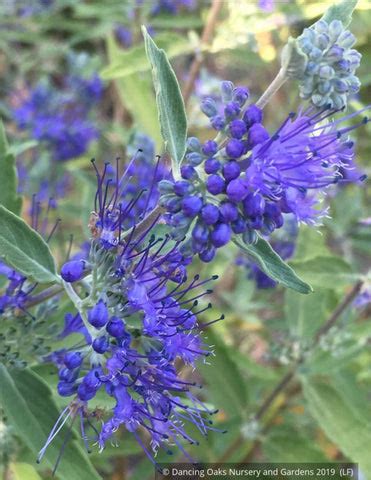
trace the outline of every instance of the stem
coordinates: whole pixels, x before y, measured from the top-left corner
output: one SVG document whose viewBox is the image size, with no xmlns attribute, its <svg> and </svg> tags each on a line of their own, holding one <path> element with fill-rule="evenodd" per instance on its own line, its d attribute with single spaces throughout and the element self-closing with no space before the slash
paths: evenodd
<svg viewBox="0 0 371 480">
<path fill-rule="evenodd" d="M 185 105 L 187 104 L 189 100 L 193 90 L 194 84 L 199 73 L 202 64 L 204 59 L 202 52 L 203 47 L 207 46 L 210 42 L 214 33 L 216 24 L 217 18 L 223 5 L 223 0 L 213 0 L 205 25 L 201 38 L 199 50 L 196 53 L 190 69 L 189 77 L 184 89 L 183 97 Z"/>
<path fill-rule="evenodd" d="M 330 330 L 347 307 L 349 305 L 350 305 L 360 292 L 364 281 L 359 280 L 352 289 L 346 296 L 343 300 L 337 307 L 332 314 L 325 323 L 318 331 L 315 337 L 315 344 L 317 344 L 321 337 Z"/>
<path fill-rule="evenodd" d="M 159 206 L 158 206 L 148 214 L 135 228 L 135 232 L 131 235 L 132 229 L 129 230 L 123 237 L 124 240 L 131 237 L 132 241 L 133 240 L 135 239 L 146 231 L 156 219 L 156 218 L 161 216 L 162 214 L 166 212 L 166 211 L 163 207 Z"/>
<path fill-rule="evenodd" d="M 58 284 L 59 285 L 54 285 L 46 289 L 38 294 L 34 296 L 25 304 L 25 308 L 30 308 L 39 304 L 57 295 L 58 294 L 63 292 L 64 290 L 63 286 Z"/>
<path fill-rule="evenodd" d="M 277 75 L 267 89 L 258 100 L 255 105 L 259 107 L 260 109 L 264 108 L 269 101 L 273 96 L 281 87 L 288 79 L 285 69 L 281 68 L 278 73 Z"/>
</svg>

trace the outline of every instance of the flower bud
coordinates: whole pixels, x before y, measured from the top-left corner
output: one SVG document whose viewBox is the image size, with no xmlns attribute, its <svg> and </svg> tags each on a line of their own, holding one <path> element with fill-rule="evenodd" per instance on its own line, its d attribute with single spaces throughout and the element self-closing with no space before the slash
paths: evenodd
<svg viewBox="0 0 371 480">
<path fill-rule="evenodd" d="M 97 304 L 88 312 L 88 320 L 91 325 L 98 329 L 101 328 L 107 324 L 109 317 L 109 316 L 108 310 L 103 300 L 99 300 Z"/>
<path fill-rule="evenodd" d="M 73 260 L 67 262 L 62 266 L 61 271 L 61 275 L 64 281 L 69 282 L 69 283 L 74 282 L 81 279 L 83 276 L 85 268 L 85 261 L 83 260 Z"/>
</svg>

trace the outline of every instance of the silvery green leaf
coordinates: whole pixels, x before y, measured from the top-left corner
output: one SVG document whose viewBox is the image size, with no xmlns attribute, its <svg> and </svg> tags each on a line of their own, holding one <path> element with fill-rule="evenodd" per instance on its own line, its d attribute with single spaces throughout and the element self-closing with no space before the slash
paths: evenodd
<svg viewBox="0 0 371 480">
<path fill-rule="evenodd" d="M 260 237 L 255 244 L 247 245 L 235 238 L 234 241 L 247 255 L 255 263 L 271 278 L 279 283 L 300 293 L 307 294 L 313 291 L 312 290 L 311 286 L 300 279 L 292 268 L 283 261 L 279 255 L 275 252 L 267 241 Z"/>
<path fill-rule="evenodd" d="M 167 150 L 171 156 L 173 175 L 179 177 L 180 166 L 186 151 L 187 123 L 184 102 L 182 97 L 177 79 L 164 50 L 159 49 L 148 33 L 145 27 L 142 27 L 147 56 L 151 64 L 159 118 L 162 136 Z"/>
<path fill-rule="evenodd" d="M 47 244 L 40 235 L 26 224 L 23 220 L 0 204 L 0 258 L 8 265 L 27 277 L 31 277 L 36 281 L 42 283 L 56 282 L 58 279 L 56 272 L 55 262 Z"/>
<path fill-rule="evenodd" d="M 357 4 L 358 0 L 342 0 L 342 1 L 328 8 L 328 9 L 322 17 L 322 20 L 325 20 L 329 25 L 333 20 L 337 20 L 341 21 L 344 27 L 347 27 L 350 23 L 352 19 L 352 14 Z"/>
<path fill-rule="evenodd" d="M 22 199 L 17 193 L 17 174 L 15 164 L 15 158 L 10 149 L 6 137 L 4 128 L 2 123 L 0 120 L 0 199 L 0 204 L 4 206 L 15 214 L 19 214 L 21 209 Z"/>
</svg>

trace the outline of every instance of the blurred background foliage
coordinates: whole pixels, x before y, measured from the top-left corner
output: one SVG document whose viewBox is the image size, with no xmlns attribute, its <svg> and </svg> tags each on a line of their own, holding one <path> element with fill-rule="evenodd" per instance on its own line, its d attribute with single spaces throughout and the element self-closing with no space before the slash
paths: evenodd
<svg viewBox="0 0 371 480">
<path fill-rule="evenodd" d="M 159 46 L 166 50 L 184 90 L 195 54 L 202 55 L 202 68 L 187 106 L 190 130 L 206 141 L 210 135 L 205 118 L 200 112 L 199 103 L 203 95 L 215 92 L 221 80 L 227 79 L 249 87 L 253 101 L 261 95 L 279 69 L 281 49 L 290 35 L 297 36 L 334 2 L 313 0 L 262 1 L 232 0 L 223 2 L 213 36 L 207 44 L 200 42 L 210 5 L 207 0 L 194 1 L 194 8 L 179 7 L 176 13 L 165 10 L 153 15 L 154 0 L 135 3 L 123 0 L 31 0 L 1 0 L 0 5 L 0 35 L 1 111 L 13 151 L 17 156 L 21 187 L 24 196 L 23 211 L 26 217 L 32 196 L 45 183 L 45 195 L 58 198 L 58 191 L 63 190 L 54 215 L 63 218 L 63 228 L 53 241 L 52 247 L 59 260 L 66 256 L 69 232 L 74 232 L 74 246 L 84 241 L 95 188 L 89 160 L 110 161 L 118 156 L 126 162 L 136 131 L 150 135 L 156 143 L 156 153 L 162 154 L 156 107 L 149 69 L 140 32 L 141 24 L 151 25 Z M 207 330 L 207 338 L 215 353 L 207 365 L 200 365 L 204 401 L 220 409 L 214 421 L 226 434 L 213 433 L 190 450 L 193 457 L 201 462 L 225 462 L 292 461 L 311 462 L 351 460 L 359 463 L 365 478 L 371 478 L 371 414 L 370 287 L 365 285 L 355 304 L 344 310 L 337 323 L 316 343 L 315 335 L 347 293 L 368 269 L 371 237 L 369 204 L 370 188 L 366 183 L 362 186 L 335 187 L 327 199 L 332 217 L 319 229 L 300 228 L 294 256 L 290 260 L 299 275 L 314 286 L 314 293 L 306 297 L 282 288 L 260 288 L 250 267 L 236 264 L 237 248 L 222 249 L 212 264 L 194 264 L 191 270 L 205 276 L 218 273 L 219 279 L 211 296 L 214 308 L 203 315 L 205 323 L 224 313 L 227 319 Z M 56 161 L 51 150 L 27 130 L 19 128 L 12 113 L 24 96 L 39 83 L 65 94 L 56 101 L 77 104 L 81 99 L 64 80 L 68 74 L 89 80 L 97 74 L 103 83 L 103 92 L 99 100 L 85 99 L 96 132 L 85 151 L 65 161 Z M 88 460 L 104 479 L 125 479 L 140 480 L 153 478 L 153 467 L 129 434 L 123 434 L 119 447 L 109 446 L 101 454 L 93 453 Z M 0 448 L 8 466 L 3 480 L 35 480 L 49 477 L 44 465 L 36 466 L 32 449 L 5 420 L 0 425 Z M 368 104 L 371 87 L 371 33 L 371 2 L 360 0 L 354 13 L 351 29 L 357 38 L 357 49 L 364 55 L 358 74 L 363 84 L 360 93 L 350 101 L 349 110 L 354 111 Z M 277 127 L 289 112 L 297 109 L 300 102 L 296 85 L 290 82 L 283 87 L 266 108 L 265 118 L 269 129 Z M 44 395 L 54 395 L 57 379 L 49 365 L 34 365 L 41 386 L 32 399 L 42 408 Z M 355 132 L 358 162 L 362 171 L 369 173 L 371 152 L 369 124 Z M 289 384 L 274 399 L 261 417 L 257 413 L 266 399 L 294 365 L 297 371 Z M 58 416 L 56 407 L 41 418 L 46 434 Z M 47 321 L 58 323 L 69 305 L 59 304 L 54 317 Z M 77 454 L 65 460 L 77 465 L 81 458 Z M 56 473 L 64 480 L 69 468 Z M 68 480 L 79 479 L 71 469 Z M 63 403 L 56 397 L 54 401 L 62 407 Z M 36 451 L 45 440 L 40 438 Z M 182 460 L 179 453 L 172 461 Z"/>
</svg>

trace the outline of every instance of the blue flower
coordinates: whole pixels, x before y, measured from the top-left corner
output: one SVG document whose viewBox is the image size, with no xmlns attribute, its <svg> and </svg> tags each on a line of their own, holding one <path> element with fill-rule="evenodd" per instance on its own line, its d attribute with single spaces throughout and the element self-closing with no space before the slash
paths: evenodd
<svg viewBox="0 0 371 480">
<path fill-rule="evenodd" d="M 63 89 L 58 89 L 51 85 L 39 82 L 34 89 L 29 92 L 28 97 L 16 108 L 12 110 L 13 117 L 19 128 L 28 130 L 33 138 L 45 144 L 52 151 L 52 158 L 58 161 L 65 161 L 82 155 L 88 148 L 90 143 L 98 137 L 98 130 L 88 117 L 92 109 L 100 100 L 103 90 L 102 82 L 98 76 L 94 75 L 89 80 L 73 76 L 66 77 Z"/>
<path fill-rule="evenodd" d="M 319 207 L 326 190 L 335 184 L 353 181 L 364 181 L 365 175 L 359 175 L 354 162 L 354 144 L 347 136 L 352 130 L 367 122 L 367 117 L 352 127 L 342 127 L 341 123 L 363 112 L 358 112 L 344 117 L 336 118 L 337 110 L 326 106 L 321 109 L 301 108 L 297 114 L 290 113 L 273 135 L 265 129 L 262 110 L 252 103 L 242 110 L 248 98 L 248 90 L 242 87 L 234 87 L 231 82 L 222 82 L 222 103 L 216 98 L 205 98 L 200 106 L 211 122 L 223 112 L 223 141 L 218 144 L 215 140 L 208 140 L 203 144 L 196 138 L 189 138 L 188 147 L 181 173 L 183 180 L 160 182 L 161 203 L 167 211 L 166 220 L 172 231 L 173 239 L 181 240 L 191 227 L 193 233 L 181 249 L 188 254 L 198 254 L 203 261 L 211 261 L 215 254 L 215 250 L 227 244 L 232 238 L 232 234 L 241 235 L 244 242 L 249 243 L 256 241 L 258 233 L 267 236 L 283 226 L 287 215 L 294 214 L 296 221 L 315 225 L 327 214 L 327 210 Z M 188 168 L 192 168 L 192 176 L 188 172 Z"/>
<path fill-rule="evenodd" d="M 193 382 L 182 380 L 178 371 L 179 362 L 195 367 L 196 361 L 204 359 L 211 354 L 202 337 L 197 315 L 210 307 L 196 309 L 200 299 L 212 290 L 199 289 L 215 277 L 202 282 L 197 275 L 187 284 L 186 266 L 190 261 L 179 252 L 179 242 L 172 241 L 169 236 L 157 237 L 155 227 L 157 219 L 136 237 L 136 225 L 125 230 L 130 214 L 130 202 L 124 207 L 126 199 L 122 192 L 127 189 L 129 172 L 121 175 L 106 164 L 102 173 L 95 167 L 97 175 L 96 215 L 90 225 L 93 238 L 87 260 L 95 279 L 89 295 L 81 301 L 79 312 L 68 314 L 63 335 L 79 331 L 86 340 L 77 344 L 69 351 L 59 351 L 48 357 L 57 365 L 59 373 L 58 391 L 60 395 L 73 397 L 69 409 L 79 413 L 84 437 L 84 421 L 89 414 L 89 402 L 101 391 L 114 399 L 116 405 L 105 417 L 95 439 L 101 448 L 113 437 L 117 429 L 121 427 L 132 433 L 152 461 L 158 447 L 168 451 L 171 444 L 183 450 L 180 441 L 197 442 L 187 432 L 187 423 L 193 424 L 204 434 L 213 429 L 208 418 L 212 412 L 195 397 L 191 390 L 198 386 Z M 140 436 L 144 429 L 151 437 L 151 448 L 146 446 Z M 39 460 L 54 437 L 55 427 L 40 453 Z M 107 171 L 111 171 L 114 181 L 105 183 Z"/>
</svg>

